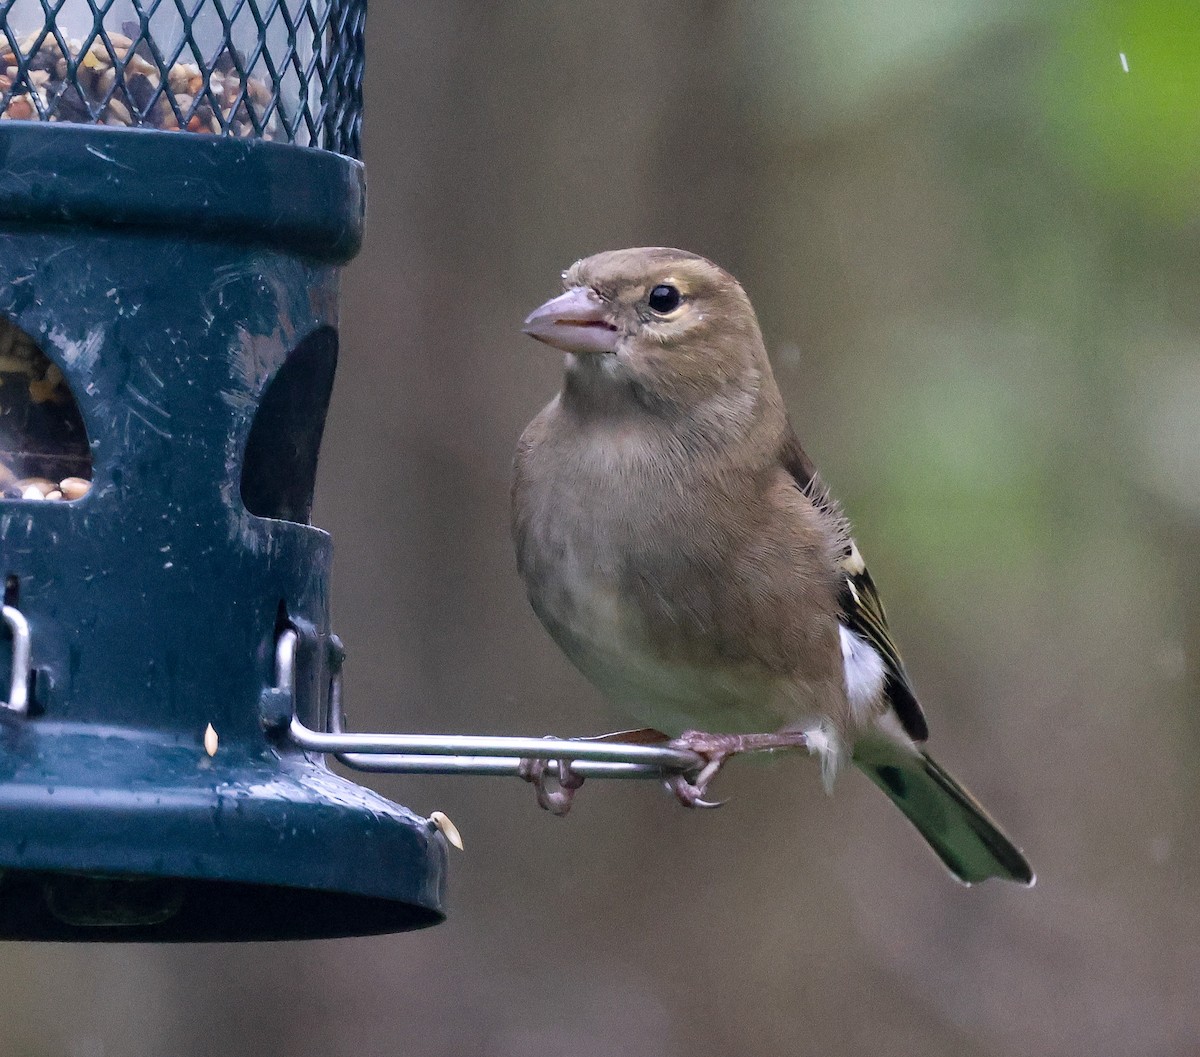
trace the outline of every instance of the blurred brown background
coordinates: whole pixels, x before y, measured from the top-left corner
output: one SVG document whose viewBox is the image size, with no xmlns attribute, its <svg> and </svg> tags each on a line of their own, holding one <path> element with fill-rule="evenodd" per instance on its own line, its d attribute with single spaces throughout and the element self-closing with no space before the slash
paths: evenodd
<svg viewBox="0 0 1200 1057">
<path fill-rule="evenodd" d="M 337 540 L 335 624 L 350 648 L 348 704 L 358 729 L 580 735 L 624 723 L 559 655 L 529 611 L 513 568 L 507 529 L 509 460 L 518 432 L 558 386 L 559 360 L 518 333 L 523 314 L 557 289 L 559 271 L 582 254 L 629 244 L 674 244 L 710 255 L 742 278 L 756 304 L 799 432 L 853 517 L 934 727 L 933 747 L 1018 836 L 1041 874 L 1037 888 L 956 888 L 880 794 L 852 773 L 827 800 L 807 759 L 733 765 L 719 787 L 734 800 L 721 812 L 687 813 L 651 784 L 590 783 L 566 822 L 541 813 L 517 780 L 369 778 L 370 783 L 423 813 L 442 808 L 463 830 L 468 850 L 452 859 L 449 922 L 425 933 L 353 941 L 234 947 L 7 947 L 0 1053 L 31 1057 L 631 1055 L 1186 1055 L 1200 1050 L 1200 873 L 1196 706 L 1200 513 L 1198 218 L 1200 214 L 1200 15 L 1189 0 L 994 5 L 980 0 L 479 2 L 375 3 L 369 26 L 366 152 L 371 187 L 366 248 L 345 274 L 342 361 L 324 450 L 316 518 Z"/>
</svg>

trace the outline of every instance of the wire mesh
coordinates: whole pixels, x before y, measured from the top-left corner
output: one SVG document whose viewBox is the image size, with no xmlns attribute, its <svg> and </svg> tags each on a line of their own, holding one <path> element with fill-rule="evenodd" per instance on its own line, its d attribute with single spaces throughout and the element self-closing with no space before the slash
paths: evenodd
<svg viewBox="0 0 1200 1057">
<path fill-rule="evenodd" d="M 0 0 L 0 120 L 34 120 L 178 130 L 221 136 L 264 139 L 317 147 L 356 157 L 360 154 L 366 0 Z"/>
</svg>

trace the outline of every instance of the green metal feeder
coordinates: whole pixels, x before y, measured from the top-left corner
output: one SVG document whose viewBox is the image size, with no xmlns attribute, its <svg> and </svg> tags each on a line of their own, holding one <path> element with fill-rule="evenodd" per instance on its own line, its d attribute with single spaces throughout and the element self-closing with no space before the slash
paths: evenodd
<svg viewBox="0 0 1200 1057">
<path fill-rule="evenodd" d="M 0 554 L 6 636 L 0 642 L 0 938 L 67 940 L 205 940 L 321 937 L 399 931 L 441 921 L 446 843 L 432 823 L 341 777 L 286 736 L 289 719 L 323 730 L 341 655 L 329 621 L 330 538 L 308 523 L 319 442 L 336 360 L 338 269 L 358 251 L 365 183 L 358 160 L 365 0 L 71 0 L 58 4 L 4 0 L 0 6 Z"/>
</svg>

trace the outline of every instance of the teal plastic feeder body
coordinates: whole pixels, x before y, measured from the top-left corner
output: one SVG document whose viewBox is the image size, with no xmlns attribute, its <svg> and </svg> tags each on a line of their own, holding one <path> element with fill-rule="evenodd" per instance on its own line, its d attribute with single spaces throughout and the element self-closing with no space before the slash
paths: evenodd
<svg viewBox="0 0 1200 1057">
<path fill-rule="evenodd" d="M 308 522 L 318 447 L 336 359 L 338 267 L 357 251 L 362 229 L 364 183 L 361 164 L 330 150 L 160 131 L 6 122 L 0 124 L 0 314 L 27 335 L 62 373 L 86 430 L 92 465 L 91 487 L 74 502 L 0 498 L 0 575 L 6 579 L 5 602 L 28 620 L 32 675 L 28 715 L 0 709 L 0 937 L 29 939 L 160 940 L 291 938 L 395 931 L 436 923 L 442 916 L 446 844 L 430 822 L 333 773 L 279 735 L 293 705 L 275 686 L 278 639 L 287 627 L 298 631 L 295 702 L 301 720 L 319 728 L 340 654 L 329 620 L 330 538 Z M 9 686 L 11 651 L 0 639 L 0 686 Z"/>
</svg>

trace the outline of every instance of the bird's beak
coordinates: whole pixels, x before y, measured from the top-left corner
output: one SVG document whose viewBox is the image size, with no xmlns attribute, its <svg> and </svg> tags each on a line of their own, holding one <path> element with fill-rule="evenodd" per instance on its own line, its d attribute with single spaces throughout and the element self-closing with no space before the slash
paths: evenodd
<svg viewBox="0 0 1200 1057">
<path fill-rule="evenodd" d="M 618 334 L 617 328 L 607 318 L 607 306 L 588 287 L 576 286 L 542 305 L 529 315 L 524 322 L 523 332 L 537 340 L 567 352 L 584 354 L 611 353 L 615 351 Z"/>
</svg>

